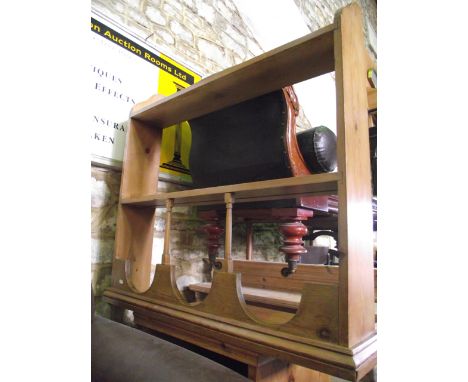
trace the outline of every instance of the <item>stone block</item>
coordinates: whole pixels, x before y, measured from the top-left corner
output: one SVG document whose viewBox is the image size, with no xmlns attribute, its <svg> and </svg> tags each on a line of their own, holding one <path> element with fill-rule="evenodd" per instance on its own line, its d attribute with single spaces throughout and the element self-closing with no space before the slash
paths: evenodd
<svg viewBox="0 0 468 382">
<path fill-rule="evenodd" d="M 232 21 L 234 14 L 232 10 L 227 7 L 223 1 L 218 0 L 216 1 L 215 1 L 213 5 L 222 16 L 230 23 L 232 23 Z"/>
<path fill-rule="evenodd" d="M 147 29 L 143 31 L 142 32 L 140 27 L 140 33 L 143 32 L 143 35 L 148 35 L 149 30 L 150 26 L 146 17 L 140 12 L 133 9 L 128 10 L 128 16 L 130 20 L 136 23 L 142 27 L 143 27 Z"/>
<path fill-rule="evenodd" d="M 176 20 L 171 20 L 169 25 L 172 31 L 175 35 L 176 36 L 186 42 L 190 45 L 192 45 L 194 40 L 192 32 L 186 28 L 186 27 Z"/>
<path fill-rule="evenodd" d="M 186 8 L 187 8 L 194 14 L 195 14 L 197 9 L 196 10 L 195 4 L 193 0 L 181 0 L 182 4 L 184 4 Z"/>
<path fill-rule="evenodd" d="M 198 15 L 208 22 L 206 23 L 213 24 L 215 19 L 216 13 L 215 9 L 209 5 L 206 1 L 196 0 L 196 6 Z"/>
<path fill-rule="evenodd" d="M 165 2 L 162 7 L 162 11 L 170 20 L 170 18 L 177 19 L 182 16 L 180 12 L 169 3 Z"/>
<path fill-rule="evenodd" d="M 246 53 L 245 44 L 241 45 L 234 41 L 227 33 L 223 32 L 222 32 L 220 36 L 221 40 L 225 47 L 225 48 L 229 49 L 242 59 L 246 58 Z"/>
<path fill-rule="evenodd" d="M 168 31 L 165 28 L 161 27 L 155 27 L 154 30 L 153 40 L 155 40 L 157 46 L 170 46 L 174 45 L 176 40 L 174 36 Z"/>
<path fill-rule="evenodd" d="M 217 64 L 224 68 L 230 66 L 223 47 L 222 47 L 216 43 L 209 41 L 205 39 L 199 38 L 197 42 L 197 46 L 200 50 L 203 56 L 213 61 Z"/>
<path fill-rule="evenodd" d="M 145 11 L 145 15 L 149 18 L 150 21 L 156 24 L 164 26 L 167 25 L 167 21 L 165 17 L 161 12 L 160 10 L 154 7 L 150 6 L 148 6 Z"/>
<path fill-rule="evenodd" d="M 252 38 L 247 38 L 246 40 L 247 44 L 247 48 L 250 53 L 254 56 L 257 56 L 263 53 L 264 53 L 264 51 L 260 46 L 256 40 Z"/>
<path fill-rule="evenodd" d="M 230 36 L 230 38 L 231 38 L 239 44 L 243 46 L 245 46 L 246 42 L 246 39 L 244 35 L 235 27 L 230 24 L 228 24 L 226 30 L 226 34 Z"/>
<path fill-rule="evenodd" d="M 114 239 L 99 239 L 91 238 L 91 262 L 94 264 L 112 263 L 113 256 L 114 252 Z"/>
</svg>

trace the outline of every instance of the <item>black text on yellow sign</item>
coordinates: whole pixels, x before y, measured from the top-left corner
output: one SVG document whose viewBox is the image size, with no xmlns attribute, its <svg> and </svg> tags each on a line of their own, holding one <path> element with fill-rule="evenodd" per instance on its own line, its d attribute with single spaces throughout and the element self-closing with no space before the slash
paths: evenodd
<svg viewBox="0 0 468 382">
<path fill-rule="evenodd" d="M 91 30 L 123 48 L 147 61 L 190 85 L 194 85 L 194 77 L 190 74 L 172 64 L 163 58 L 158 56 L 139 45 L 131 41 L 121 34 L 113 30 L 107 26 L 92 18 L 91 19 Z"/>
</svg>

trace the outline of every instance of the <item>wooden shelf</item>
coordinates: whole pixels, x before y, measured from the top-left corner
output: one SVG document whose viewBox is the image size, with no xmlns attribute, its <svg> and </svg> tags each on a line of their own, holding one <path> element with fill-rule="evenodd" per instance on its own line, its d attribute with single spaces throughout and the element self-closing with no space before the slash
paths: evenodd
<svg viewBox="0 0 468 382">
<path fill-rule="evenodd" d="M 303 195 L 312 195 L 337 194 L 338 181 L 340 180 L 340 173 L 326 173 L 297 177 L 285 178 L 215 187 L 153 194 L 145 196 L 121 198 L 121 205 L 164 207 L 167 199 L 174 199 L 174 205 L 207 205 L 224 204 L 224 197 L 225 193 L 234 193 L 236 203 L 292 198 Z"/>
<path fill-rule="evenodd" d="M 330 72 L 334 71 L 334 38 L 335 24 L 331 24 L 317 31 L 228 69 L 210 76 L 187 88 L 161 100 L 151 102 L 146 106 L 131 113 L 131 118 L 162 128 L 212 112 L 299 82 Z"/>
<path fill-rule="evenodd" d="M 104 294 L 117 310 L 125 308 L 147 315 L 150 325 L 162 324 L 194 334 L 217 340 L 245 351 L 255 351 L 266 357 L 278 358 L 355 382 L 366 375 L 376 364 L 376 342 L 373 252 L 371 172 L 369 156 L 369 108 L 376 107 L 376 90 L 368 90 L 367 73 L 372 64 L 366 51 L 363 33 L 363 14 L 358 4 L 352 3 L 337 12 L 333 24 L 234 67 L 215 74 L 171 96 L 161 99 L 154 97 L 135 106 L 130 115 L 123 166 L 111 286 Z M 164 193 L 158 192 L 157 183 L 159 172 L 162 129 L 180 122 L 193 119 L 331 71 L 335 71 L 338 173 L 312 175 Z M 246 286 L 257 288 L 264 285 L 276 290 L 281 289 L 275 277 L 290 284 L 288 290 L 302 291 L 300 307 L 289 322 L 272 327 L 270 322 L 262 321 L 247 314 L 240 275 L 233 272 L 235 262 L 231 259 L 233 215 L 232 204 L 293 198 L 306 195 L 337 195 L 339 200 L 338 235 L 340 266 L 332 269 L 313 267 L 306 273 L 318 281 L 306 282 L 300 276 L 300 264 L 295 274 L 283 277 L 277 264 L 262 272 L 263 265 L 250 264 L 250 274 L 241 271 Z M 195 304 L 188 303 L 177 288 L 175 265 L 171 265 L 170 248 L 172 205 L 224 205 L 226 210 L 223 267 L 214 274 L 210 292 L 202 302 Z M 150 277 L 156 207 L 166 206 L 163 264 L 158 264 L 153 282 Z"/>
</svg>

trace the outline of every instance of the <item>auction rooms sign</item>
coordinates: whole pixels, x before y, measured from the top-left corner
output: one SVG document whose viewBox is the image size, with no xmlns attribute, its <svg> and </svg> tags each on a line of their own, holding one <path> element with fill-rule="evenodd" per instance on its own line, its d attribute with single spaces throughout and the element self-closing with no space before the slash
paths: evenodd
<svg viewBox="0 0 468 382">
<path fill-rule="evenodd" d="M 156 93 L 168 96 L 199 81 L 201 77 L 194 72 L 152 48 L 117 25 L 93 11 L 91 19 L 92 45 L 92 97 L 91 101 L 92 107 L 91 140 L 92 162 L 121 167 L 123 158 L 129 113 L 132 107 L 137 103 L 145 100 Z M 190 180 L 188 162 L 191 138 L 190 127 L 184 122 L 163 130 L 161 161 L 161 171 L 184 180 Z"/>
</svg>

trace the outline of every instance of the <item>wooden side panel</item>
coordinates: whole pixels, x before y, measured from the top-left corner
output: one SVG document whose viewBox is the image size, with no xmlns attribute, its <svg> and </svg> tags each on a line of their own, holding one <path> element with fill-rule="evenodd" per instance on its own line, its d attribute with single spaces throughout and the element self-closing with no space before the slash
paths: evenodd
<svg viewBox="0 0 468 382">
<path fill-rule="evenodd" d="M 128 268 L 128 285 L 134 290 L 140 292 L 146 291 L 150 285 L 151 263 L 153 236 L 153 230 L 155 214 L 155 207 L 136 208 L 131 206 L 124 206 L 120 203 L 118 209 L 115 248 L 115 259 L 127 262 Z M 161 135 L 161 129 L 146 125 L 136 120 L 130 119 L 125 150 L 120 193 L 120 198 L 141 196 L 156 192 L 159 171 Z M 122 287 L 122 271 L 118 270 L 119 276 L 113 281 L 121 283 L 115 287 Z"/>
<path fill-rule="evenodd" d="M 122 174 L 121 191 L 120 198 L 135 197 L 156 193 L 157 189 L 157 184 L 159 172 L 160 156 L 160 149 L 162 133 L 161 129 L 149 124 L 145 124 L 134 119 L 130 119 L 125 150 Z"/>
<path fill-rule="evenodd" d="M 337 18 L 338 28 L 335 32 L 335 63 L 337 106 L 337 144 L 338 168 L 342 175 L 342 179 L 338 184 L 339 210 L 340 290 L 340 308 L 339 312 L 340 328 L 340 344 L 351 347 L 366 339 L 375 332 L 374 319 L 374 293 L 372 227 L 371 178 L 369 151 L 366 81 L 367 61 L 363 38 L 362 14 L 358 4 L 352 4 L 342 9 Z"/>
<path fill-rule="evenodd" d="M 155 215 L 155 207 L 138 208 L 120 205 L 118 211 L 116 241 L 115 244 L 115 259 L 120 260 L 127 261 L 128 267 L 128 272 L 127 276 L 129 285 L 138 292 L 144 292 L 150 285 L 151 262 L 153 239 L 153 230 Z"/>
</svg>

